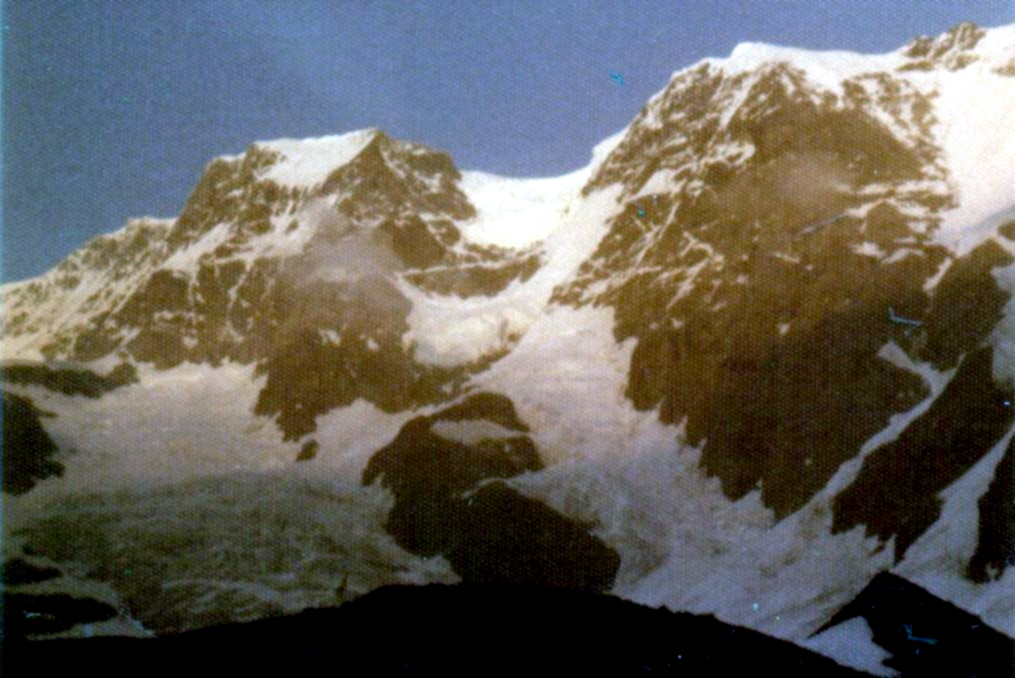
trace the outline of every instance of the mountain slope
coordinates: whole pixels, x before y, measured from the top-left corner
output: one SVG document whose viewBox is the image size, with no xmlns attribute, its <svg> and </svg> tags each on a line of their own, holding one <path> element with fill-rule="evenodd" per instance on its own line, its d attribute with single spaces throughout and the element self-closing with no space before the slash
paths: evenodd
<svg viewBox="0 0 1015 678">
<path fill-rule="evenodd" d="M 490 297 L 517 279 L 528 280 L 539 266 L 538 253 L 464 241 L 456 222 L 476 221 L 477 212 L 457 186 L 462 177 L 446 155 L 369 130 L 320 140 L 271 142 L 253 145 L 241 156 L 219 158 L 210 163 L 179 218 L 173 221 L 141 221 L 116 234 L 97 239 L 41 279 L 5 286 L 3 294 L 9 318 L 4 327 L 5 351 L 9 357 L 41 356 L 49 360 L 89 361 L 117 356 L 167 369 L 185 362 L 253 362 L 269 377 L 256 411 L 279 418 L 279 425 L 289 438 L 313 431 L 315 416 L 362 397 L 392 412 L 453 394 L 472 365 L 451 365 L 458 370 L 430 368 L 414 362 L 407 318 L 414 305 L 407 296 Z M 467 362 L 482 363 L 509 343 L 508 336 L 496 336 Z M 330 367 L 322 374 L 308 374 L 310 365 Z M 548 192 L 561 193 L 558 181 Z"/>
</svg>

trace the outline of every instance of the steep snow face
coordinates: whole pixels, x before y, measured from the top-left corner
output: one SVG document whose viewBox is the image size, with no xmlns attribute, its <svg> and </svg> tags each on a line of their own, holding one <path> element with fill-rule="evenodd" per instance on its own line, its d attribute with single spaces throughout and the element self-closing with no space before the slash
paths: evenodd
<svg viewBox="0 0 1015 678">
<path fill-rule="evenodd" d="M 473 242 L 504 247 L 522 248 L 543 240 L 558 228 L 581 188 L 588 179 L 587 168 L 568 175 L 544 179 L 515 179 L 478 172 L 465 172 L 460 187 L 477 210 L 477 218 L 462 225 L 463 234 Z"/>
<path fill-rule="evenodd" d="M 354 131 L 347 134 L 310 139 L 284 139 L 267 142 L 260 142 L 254 145 L 280 154 L 280 160 L 269 168 L 262 174 L 262 178 L 285 186 L 311 188 L 320 184 L 337 168 L 342 167 L 355 158 L 378 133 L 375 129 Z"/>
<path fill-rule="evenodd" d="M 1015 568 L 1007 567 L 1013 558 L 1011 508 L 1012 476 L 1010 468 L 1015 451 L 1012 444 L 1015 429 L 1009 429 L 997 444 L 964 475 L 942 491 L 939 496 L 942 501 L 941 517 L 912 547 L 905 558 L 893 571 L 939 596 L 981 617 L 985 622 L 1015 638 Z M 985 524 L 1000 533 L 988 535 L 990 540 L 982 539 Z M 994 505 L 988 500 L 992 489 L 1000 496 Z M 979 562 L 984 571 L 980 575 L 973 571 L 973 565 Z M 1008 473 L 998 473 L 1003 464 L 1009 465 Z M 971 527 L 978 524 L 982 527 L 979 534 Z M 978 558 L 980 550 L 989 552 Z"/>
<path fill-rule="evenodd" d="M 950 180 L 957 198 L 957 206 L 947 212 L 938 238 L 961 254 L 968 252 L 979 241 L 979 233 L 968 228 L 1011 206 L 1011 168 L 1015 159 L 1015 141 L 1002 131 L 1015 126 L 1015 25 L 985 31 L 967 24 L 935 40 L 925 39 L 916 41 L 904 52 L 910 61 L 902 67 L 909 78 L 934 96 L 935 131 L 950 171 Z"/>
<path fill-rule="evenodd" d="M 606 222 L 618 210 L 617 191 L 612 187 L 583 197 L 580 192 L 592 175 L 626 134 L 624 130 L 598 144 L 587 167 L 564 176 L 547 179 L 510 179 L 477 172 L 466 172 L 460 186 L 478 210 L 476 218 L 460 224 L 464 237 L 469 241 L 493 247 L 523 247 L 519 261 L 534 263 L 497 294 L 464 298 L 427 294 L 407 285 L 402 290 L 413 302 L 413 310 L 408 319 L 411 329 L 405 340 L 414 347 L 414 357 L 425 363 L 443 367 L 479 361 L 486 356 L 501 356 L 508 352 L 544 312 L 554 288 L 573 276 L 579 263 L 589 256 L 604 235 Z"/>
<path fill-rule="evenodd" d="M 610 187 L 574 204 L 556 230 L 534 250 L 541 266 L 528 277 L 516 281 L 496 296 L 465 299 L 424 295 L 408 288 L 402 289 L 413 302 L 413 310 L 407 319 L 412 331 L 406 336 L 415 348 L 415 357 L 428 364 L 444 366 L 474 362 L 488 355 L 499 355 L 510 349 L 543 314 L 555 287 L 573 276 L 582 260 L 590 255 L 604 234 L 608 216 L 617 209 L 617 191 Z"/>
<path fill-rule="evenodd" d="M 579 193 L 592 175 L 621 141 L 627 132 L 626 128 L 596 145 L 589 165 L 572 173 L 558 177 L 531 179 L 518 179 L 471 171 L 464 172 L 460 187 L 477 210 L 477 217 L 460 225 L 465 237 L 478 244 L 489 244 L 503 247 L 524 248 L 544 240 L 556 231 L 575 208 Z"/>
</svg>

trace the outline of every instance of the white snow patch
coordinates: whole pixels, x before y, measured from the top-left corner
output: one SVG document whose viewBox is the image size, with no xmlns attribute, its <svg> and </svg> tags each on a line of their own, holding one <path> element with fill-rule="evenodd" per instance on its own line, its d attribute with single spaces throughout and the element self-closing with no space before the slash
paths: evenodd
<svg viewBox="0 0 1015 678">
<path fill-rule="evenodd" d="M 786 62 L 805 71 L 809 80 L 832 92 L 841 93 L 843 80 L 874 71 L 890 71 L 903 62 L 897 53 L 874 55 L 843 51 L 830 51 L 820 52 L 760 43 L 740 43 L 727 59 L 707 59 L 730 73 L 753 71 L 767 64 Z"/>
<path fill-rule="evenodd" d="M 882 259 L 886 256 L 886 252 L 880 248 L 877 244 L 869 241 L 865 241 L 858 245 L 852 245 L 850 249 L 855 253 L 859 255 L 871 257 L 877 259 Z"/>
<path fill-rule="evenodd" d="M 432 425 L 431 432 L 445 439 L 471 445 L 487 440 L 500 440 L 525 435 L 518 431 L 509 429 L 493 422 L 485 420 L 446 421 L 441 419 Z"/>
<path fill-rule="evenodd" d="M 909 412 L 918 416 L 925 411 L 936 397 L 942 392 L 956 372 L 957 368 L 941 372 L 934 369 L 930 363 L 914 361 L 895 341 L 890 341 L 881 347 L 877 356 L 895 366 L 920 376 L 931 390 L 929 398 Z M 900 433 L 911 422 L 907 413 L 905 421 L 896 433 Z M 888 439 L 879 439 L 878 445 L 884 444 Z M 892 440 L 898 436 L 892 436 Z"/>
<path fill-rule="evenodd" d="M 521 248 L 544 239 L 559 227 L 567 210 L 575 201 L 588 178 L 588 167 L 560 177 L 532 179 L 508 178 L 480 172 L 464 172 L 459 187 L 478 211 L 477 218 L 458 225 L 466 238 L 478 244 L 490 244 L 504 247 Z"/>
<path fill-rule="evenodd" d="M 211 253 L 218 247 L 226 242 L 235 234 L 235 224 L 227 222 L 220 222 L 207 231 L 202 237 L 188 246 L 176 251 L 163 263 L 162 268 L 183 273 L 192 276 L 196 276 L 198 272 L 198 263 L 201 257 Z"/>
<path fill-rule="evenodd" d="M 865 619 L 857 617 L 837 625 L 812 638 L 800 641 L 800 645 L 834 659 L 841 664 L 880 676 L 898 676 L 898 672 L 885 666 L 882 662 L 893 655 L 873 642 L 873 633 Z"/>
<path fill-rule="evenodd" d="M 924 293 L 931 293 L 936 287 L 954 262 L 954 258 L 948 257 L 943 261 L 934 275 L 927 279 L 923 286 Z"/>
<path fill-rule="evenodd" d="M 626 135 L 629 128 L 626 127 L 602 141 L 593 148 L 591 162 L 585 167 L 562 176 L 543 178 L 510 178 L 477 171 L 464 171 L 459 186 L 479 213 L 472 221 L 459 225 L 465 237 L 479 244 L 489 244 L 514 248 L 522 248 L 545 239 L 558 229 L 580 199 L 580 191 Z"/>
<path fill-rule="evenodd" d="M 657 422 L 654 414 L 636 411 L 625 395 L 633 341 L 618 345 L 613 338 L 613 309 L 585 307 L 579 309 L 555 306 L 534 325 L 511 353 L 474 378 L 476 384 L 487 390 L 509 394 L 521 419 L 531 426 L 533 438 L 548 464 L 568 459 L 617 457 L 630 453 L 640 439 L 647 437 L 652 443 L 673 445 L 673 434 Z"/>
<path fill-rule="evenodd" d="M 648 195 L 668 193 L 674 191 L 677 187 L 676 181 L 677 169 L 665 168 L 655 172 L 634 196 L 630 200 L 638 200 Z"/>
<path fill-rule="evenodd" d="M 880 263 L 885 264 L 891 264 L 905 259 L 911 256 L 925 256 L 923 251 L 910 248 L 900 248 L 894 252 Z"/>
<path fill-rule="evenodd" d="M 1015 183 L 1015 136 L 1009 131 L 1015 128 L 1015 78 L 1003 77 L 991 71 L 997 65 L 982 59 L 959 71 L 940 73 L 939 93 L 934 111 L 939 124 L 936 129 L 958 198 L 958 207 L 944 214 L 944 222 L 936 239 L 953 248 L 960 255 L 975 247 L 981 238 L 981 231 L 971 228 L 1012 205 L 1012 188 Z M 996 41 L 997 36 L 988 34 L 988 46 Z M 1012 26 L 1001 34 L 1010 36 Z"/>
<path fill-rule="evenodd" d="M 280 185 L 302 187 L 313 187 L 323 182 L 333 171 L 354 159 L 379 132 L 375 129 L 366 129 L 338 135 L 304 139 L 283 139 L 255 143 L 256 146 L 281 153 L 282 158 L 263 174 L 261 178 L 274 181 Z"/>
<path fill-rule="evenodd" d="M 395 439 L 400 429 L 412 418 L 426 412 L 426 409 L 396 413 L 387 413 L 365 400 L 358 399 L 348 406 L 335 409 L 317 417 L 317 430 L 306 438 L 319 440 L 320 450 L 314 459 L 301 462 L 301 466 L 318 470 L 326 477 L 337 476 L 349 482 L 359 482 L 371 456 Z"/>
<path fill-rule="evenodd" d="M 144 363 L 137 368 L 141 382 L 114 390 L 97 399 L 69 396 L 34 385 L 10 388 L 29 395 L 38 407 L 58 415 L 46 421 L 46 428 L 61 450 L 57 458 L 66 468 L 62 477 L 43 480 L 32 492 L 16 499 L 27 506 L 69 492 L 107 491 L 119 488 L 178 482 L 200 476 L 239 469 L 261 470 L 282 467 L 294 459 L 299 449 L 292 443 L 282 443 L 280 433 L 268 419 L 252 416 L 252 409 L 265 378 L 254 379 L 254 367 L 228 363 L 220 367 L 185 363 L 171 370 L 157 371 Z"/>
<path fill-rule="evenodd" d="M 338 332 L 332 329 L 319 329 L 318 332 L 323 344 L 328 344 L 338 346 L 341 344 L 341 337 Z"/>
</svg>

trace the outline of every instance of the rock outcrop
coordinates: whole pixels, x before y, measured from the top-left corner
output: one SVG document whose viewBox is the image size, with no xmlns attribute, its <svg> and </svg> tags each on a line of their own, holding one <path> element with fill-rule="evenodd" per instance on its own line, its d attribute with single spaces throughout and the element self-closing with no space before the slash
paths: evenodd
<svg viewBox="0 0 1015 678">
<path fill-rule="evenodd" d="M 19 495 L 28 492 L 41 480 L 51 476 L 61 476 L 64 470 L 63 465 L 51 459 L 58 448 L 43 427 L 40 418 L 46 414 L 35 407 L 32 400 L 3 391 L 2 396 L 3 420 L 3 492 Z"/>
<path fill-rule="evenodd" d="M 526 497 L 502 483 L 487 483 L 543 468 L 536 448 L 508 397 L 481 392 L 433 415 L 417 417 L 404 426 L 394 441 L 372 457 L 363 475 L 364 485 L 378 480 L 396 496 L 385 527 L 406 550 L 425 556 L 444 555 L 463 580 L 471 582 L 506 582 L 548 584 L 601 592 L 609 589 L 621 561 L 618 554 L 589 533 L 588 526 L 582 526 L 537 501 Z"/>
</svg>

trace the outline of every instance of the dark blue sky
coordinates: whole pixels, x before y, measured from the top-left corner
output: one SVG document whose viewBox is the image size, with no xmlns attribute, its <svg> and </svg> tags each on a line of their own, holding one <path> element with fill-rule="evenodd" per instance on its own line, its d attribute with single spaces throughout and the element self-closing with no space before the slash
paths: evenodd
<svg viewBox="0 0 1015 678">
<path fill-rule="evenodd" d="M 241 152 L 251 141 L 339 133 L 374 125 L 393 135 L 450 151 L 459 167 L 520 176 L 554 175 L 584 166 L 594 144 L 627 124 L 673 72 L 707 56 L 726 56 L 739 41 L 763 41 L 811 48 L 882 52 L 897 48 L 917 34 L 937 34 L 966 18 L 987 27 L 1015 22 L 1015 0 L 578 0 L 311 1 L 298 0 L 6 0 L 3 23 L 3 279 L 12 280 L 39 274 L 95 235 L 117 229 L 132 215 L 176 216 L 205 165 L 215 155 Z M 624 74 L 623 87 L 610 78 L 611 68 Z"/>
</svg>

